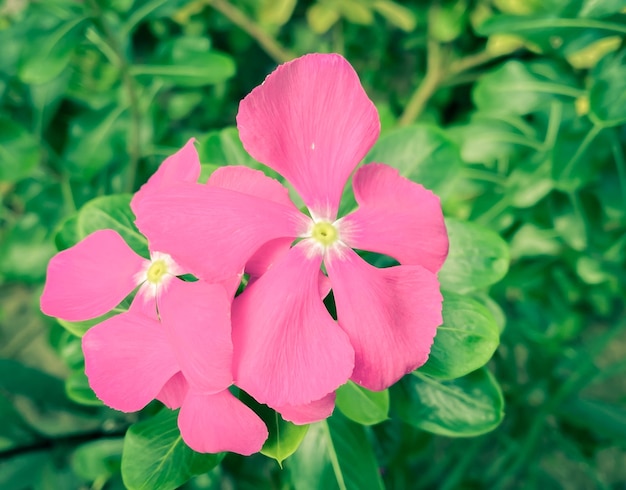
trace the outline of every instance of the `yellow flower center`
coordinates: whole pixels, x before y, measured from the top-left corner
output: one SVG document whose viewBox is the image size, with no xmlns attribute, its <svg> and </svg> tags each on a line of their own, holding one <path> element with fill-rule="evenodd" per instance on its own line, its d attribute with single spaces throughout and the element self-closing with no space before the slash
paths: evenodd
<svg viewBox="0 0 626 490">
<path fill-rule="evenodd" d="M 318 222 L 313 225 L 311 232 L 311 237 L 315 239 L 320 243 L 326 247 L 332 245 L 338 238 L 338 232 L 334 225 L 330 223 L 326 222 Z"/>
<path fill-rule="evenodd" d="M 163 276 L 167 274 L 168 268 L 166 262 L 162 259 L 158 259 L 152 263 L 148 269 L 147 274 L 147 281 L 153 284 L 157 284 L 161 282 Z"/>
</svg>

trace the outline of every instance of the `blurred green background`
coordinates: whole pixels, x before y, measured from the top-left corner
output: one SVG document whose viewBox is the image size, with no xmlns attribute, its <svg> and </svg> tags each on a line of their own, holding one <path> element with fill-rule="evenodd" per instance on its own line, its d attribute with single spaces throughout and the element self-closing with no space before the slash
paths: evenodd
<svg viewBox="0 0 626 490">
<path fill-rule="evenodd" d="M 239 101 L 279 63 L 308 52 L 340 52 L 352 63 L 379 110 L 383 128 L 380 151 L 391 164 L 411 164 L 437 151 L 437 141 L 417 137 L 428 127 L 454 148 L 423 171 L 425 185 L 434 182 L 447 216 L 471 220 L 494 230 L 510 244 L 510 273 L 490 291 L 503 333 L 501 344 L 489 366 L 504 389 L 505 421 L 492 433 L 467 440 L 431 435 L 394 420 L 373 428 L 378 460 L 387 489 L 463 488 L 626 489 L 626 267 L 626 0 L 461 0 L 447 1 L 335 0 L 3 0 L 0 11 L 0 489 L 123 488 L 119 473 L 121 437 L 137 416 L 120 414 L 97 405 L 80 374 L 80 342 L 53 319 L 45 318 L 37 309 L 48 260 L 64 242 L 57 232 L 72 214 L 93 197 L 136 191 L 165 157 L 196 136 L 203 164 L 248 164 L 233 127 Z M 246 459 L 229 454 L 219 468 L 188 483 L 187 488 L 290 488 L 289 470 L 260 455 Z"/>
</svg>

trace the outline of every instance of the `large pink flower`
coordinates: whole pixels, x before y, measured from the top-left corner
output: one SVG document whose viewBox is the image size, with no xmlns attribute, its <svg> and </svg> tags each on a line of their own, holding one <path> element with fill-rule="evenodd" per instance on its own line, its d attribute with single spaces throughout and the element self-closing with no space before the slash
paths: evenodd
<svg viewBox="0 0 626 490">
<path fill-rule="evenodd" d="M 228 391 L 233 381 L 230 306 L 240 276 L 236 275 L 220 284 L 209 284 L 203 281 L 186 282 L 176 277 L 186 272 L 167 254 L 152 251 L 150 260 L 140 257 L 127 245 L 119 234 L 112 230 L 99 230 L 74 246 L 57 254 L 50 262 L 41 304 L 44 313 L 71 321 L 95 318 L 111 310 L 138 286 L 138 291 L 128 311 L 114 316 L 90 328 L 82 339 L 86 373 L 91 387 L 103 403 L 125 412 L 140 410 L 156 397 L 171 408 L 180 408 L 178 423 L 184 440 L 192 448 L 201 452 L 231 451 L 246 454 L 257 452 L 267 437 L 267 429 L 257 415 Z M 200 170 L 192 140 L 183 149 L 165 161 L 159 170 L 134 198 L 133 205 L 141 201 L 143 195 L 158 191 L 172 182 L 197 180 Z"/>
<path fill-rule="evenodd" d="M 243 168 L 224 169 L 238 186 L 222 186 L 181 183 L 146 197 L 138 205 L 136 224 L 155 246 L 166 250 L 183 266 L 207 281 L 220 281 L 245 268 L 261 263 L 264 272 L 234 300 L 232 312 L 236 384 L 260 401 L 286 414 L 294 407 L 324 400 L 349 378 L 369 389 L 382 390 L 425 362 L 441 318 L 441 297 L 436 274 L 447 256 L 448 241 L 439 200 L 433 193 L 399 175 L 398 171 L 383 164 L 367 164 L 354 173 L 353 186 L 359 209 L 337 220 L 340 197 L 348 178 L 379 136 L 378 113 L 364 92 L 352 67 L 341 56 L 312 54 L 282 65 L 241 102 L 237 120 L 242 142 L 250 155 L 282 174 L 299 193 L 308 209 L 308 216 L 276 189 L 265 197 L 244 190 L 257 184 Z M 366 263 L 353 249 L 371 250 L 395 258 L 401 265 L 380 270 Z M 328 273 L 337 309 L 337 322 L 331 316 L 322 302 L 325 287 L 319 276 L 322 263 Z"/>
</svg>

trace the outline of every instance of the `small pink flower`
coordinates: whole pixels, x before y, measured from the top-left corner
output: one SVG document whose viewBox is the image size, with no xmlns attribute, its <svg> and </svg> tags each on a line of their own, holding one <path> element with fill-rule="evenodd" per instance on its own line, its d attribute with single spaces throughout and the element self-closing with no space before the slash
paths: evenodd
<svg viewBox="0 0 626 490">
<path fill-rule="evenodd" d="M 178 421 L 182 437 L 191 448 L 201 452 L 233 451 L 243 454 L 251 454 L 260 450 L 268 434 L 265 426 L 257 415 L 227 390 L 233 381 L 230 307 L 240 277 L 231 278 L 220 284 L 181 281 L 177 276 L 190 271 L 183 269 L 166 253 L 151 251 L 151 260 L 144 259 L 134 252 L 116 231 L 100 229 L 74 246 L 57 254 L 50 262 L 41 303 L 43 313 L 71 321 L 95 318 L 111 310 L 138 286 L 138 291 L 128 311 L 109 318 L 89 329 L 82 339 L 86 373 L 91 387 L 102 401 L 113 408 L 127 412 L 140 410 L 156 397 L 170 408 L 181 408 Z M 147 194 L 166 188 L 168 183 L 199 178 L 200 167 L 192 140 L 183 149 L 165 161 L 159 170 L 133 199 L 133 206 Z"/>
<path fill-rule="evenodd" d="M 137 225 L 156 246 L 169 251 L 178 263 L 195 271 L 205 281 L 220 281 L 260 261 L 264 272 L 234 300 L 232 311 L 236 384 L 260 401 L 285 414 L 295 407 L 323 400 L 349 378 L 367 388 L 380 391 L 426 361 L 437 327 L 441 322 L 441 296 L 436 274 L 447 256 L 448 242 L 439 200 L 433 193 L 399 175 L 397 170 L 382 164 L 368 164 L 357 170 L 352 181 L 359 209 L 337 220 L 340 197 L 350 175 L 380 134 L 378 115 L 351 66 L 339 55 L 312 54 L 282 65 L 241 102 L 237 121 L 243 145 L 252 156 L 282 174 L 297 190 L 308 208 L 309 216 L 300 212 L 277 183 L 268 179 L 261 185 L 271 187 L 266 197 L 246 191 L 258 184 L 250 172 L 233 166 L 221 169 L 233 184 L 229 187 L 182 183 L 145 198 L 139 205 Z M 401 265 L 380 270 L 367 264 L 353 249 L 369 250 L 394 257 Z M 328 274 L 336 303 L 338 320 L 333 320 L 322 302 L 325 287 L 319 276 L 322 262 Z"/>
</svg>

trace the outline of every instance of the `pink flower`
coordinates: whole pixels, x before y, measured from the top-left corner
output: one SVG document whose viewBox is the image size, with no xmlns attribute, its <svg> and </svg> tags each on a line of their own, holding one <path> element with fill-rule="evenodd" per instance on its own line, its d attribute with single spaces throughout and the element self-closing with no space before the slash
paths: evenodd
<svg viewBox="0 0 626 490">
<path fill-rule="evenodd" d="M 138 206 L 136 224 L 155 246 L 168 251 L 184 267 L 195 271 L 205 281 L 220 281 L 260 260 L 267 270 L 236 298 L 232 307 L 235 383 L 258 400 L 286 414 L 291 408 L 324 399 L 349 378 L 369 389 L 382 390 L 425 362 L 438 326 L 441 322 L 441 296 L 436 274 L 447 256 L 448 240 L 439 201 L 433 193 L 399 175 L 396 169 L 377 163 L 362 166 L 353 176 L 353 187 L 359 209 L 337 220 L 340 197 L 350 175 L 380 134 L 378 115 L 351 66 L 339 55 L 312 54 L 282 65 L 241 102 L 237 119 L 241 140 L 250 155 L 282 174 L 298 192 L 309 210 L 309 217 L 299 211 L 276 182 L 266 178 L 267 196 L 245 191 L 256 185 L 251 172 L 235 167 L 227 169 L 232 187 L 181 183 L 145 198 Z M 369 250 L 394 257 L 401 265 L 380 270 L 366 263 L 353 249 Z M 331 317 L 323 303 L 324 287 L 318 276 L 322 262 L 328 274 L 337 308 L 337 322 Z"/>
<path fill-rule="evenodd" d="M 183 439 L 192 448 L 201 452 L 234 451 L 245 455 L 259 451 L 268 435 L 266 427 L 257 415 L 228 391 L 233 381 L 232 366 L 233 352 L 230 315 L 231 299 L 239 282 L 230 278 L 222 284 L 209 284 L 203 281 L 187 282 L 175 277 L 191 270 L 182 269 L 168 254 L 152 251 L 150 260 L 140 257 L 127 245 L 119 234 L 112 230 L 101 230 L 93 233 L 74 246 L 57 254 L 50 262 L 40 305 L 44 313 L 71 321 L 95 318 L 111 310 L 138 286 L 138 291 L 128 311 L 112 317 L 89 329 L 82 339 L 86 372 L 92 389 L 103 402 L 116 409 L 127 412 L 140 410 L 156 397 L 171 408 L 181 408 L 178 421 Z M 168 182 L 197 180 L 200 170 L 192 140 L 184 148 L 164 162 L 160 169 L 135 197 L 133 205 L 141 201 L 143 195 L 165 188 Z"/>
</svg>

